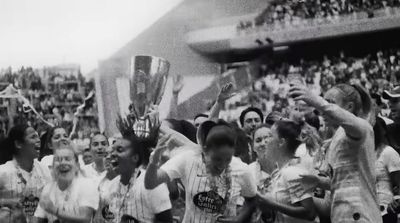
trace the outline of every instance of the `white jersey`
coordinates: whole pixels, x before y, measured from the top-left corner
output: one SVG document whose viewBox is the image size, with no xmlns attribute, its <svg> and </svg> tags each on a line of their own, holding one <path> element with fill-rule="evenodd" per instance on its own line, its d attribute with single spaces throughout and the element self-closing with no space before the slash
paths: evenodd
<svg viewBox="0 0 400 223">
<path fill-rule="evenodd" d="M 169 192 L 166 184 L 162 184 L 152 190 L 145 189 L 144 182 L 145 170 L 142 169 L 134 173 L 128 185 L 123 185 L 120 181 L 120 176 L 113 179 L 108 187 L 110 193 L 106 197 L 105 199 L 109 206 L 108 216 L 114 216 L 114 218 L 111 222 L 117 223 L 121 222 L 121 219 L 133 220 L 134 219 L 140 222 L 147 223 L 152 223 L 156 214 L 166 211 L 172 208 L 169 196 Z"/>
<path fill-rule="evenodd" d="M 161 167 L 168 175 L 172 179 L 181 179 L 186 191 L 186 208 L 183 222 L 204 223 L 214 223 L 222 211 L 224 216 L 237 216 L 236 207 L 242 197 L 255 197 L 257 190 L 255 180 L 247 164 L 243 163 L 239 158 L 233 157 L 228 169 L 230 168 L 230 186 L 227 185 L 225 177 L 220 177 L 216 181 L 216 189 L 211 190 L 208 174 L 206 174 L 206 167 L 203 161 L 201 151 L 191 151 L 177 155 L 168 161 Z M 220 176 L 225 176 L 229 174 L 223 173 Z"/>
<path fill-rule="evenodd" d="M 106 170 L 100 173 L 95 169 L 95 164 L 93 161 L 93 163 L 86 165 L 81 168 L 82 175 L 85 177 L 90 179 L 94 181 L 96 185 L 98 185 L 102 179 L 106 176 L 107 172 Z"/>
<path fill-rule="evenodd" d="M 28 223 L 33 222 L 33 216 L 36 210 L 39 201 L 40 195 L 45 185 L 51 180 L 51 176 L 49 170 L 45 167 L 40 164 L 36 159 L 33 163 L 33 168 L 31 172 L 27 172 L 19 167 L 16 161 L 12 160 L 7 162 L 0 166 L 0 199 L 20 199 L 22 203 L 24 208 L 24 212 Z"/>
<path fill-rule="evenodd" d="M 48 196 L 58 210 L 64 214 L 72 216 L 79 214 L 80 208 L 84 207 L 88 207 L 97 210 L 99 202 L 99 195 L 97 189 L 90 180 L 86 179 L 82 177 L 76 177 L 72 182 L 70 186 L 65 190 L 61 191 L 55 181 L 45 186 L 42 192 L 42 196 Z M 46 219 L 50 222 L 53 222 L 57 220 L 57 217 L 48 213 L 44 210 L 45 208 L 39 205 L 35 213 L 35 217 Z"/>
</svg>

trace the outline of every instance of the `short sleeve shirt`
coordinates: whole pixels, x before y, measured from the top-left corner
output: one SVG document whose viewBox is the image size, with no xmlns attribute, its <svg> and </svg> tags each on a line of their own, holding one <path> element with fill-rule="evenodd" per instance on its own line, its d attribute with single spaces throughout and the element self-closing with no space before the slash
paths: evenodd
<svg viewBox="0 0 400 223">
<path fill-rule="evenodd" d="M 381 211 L 385 211 L 388 204 L 392 203 L 393 197 L 393 192 L 392 185 L 389 174 L 393 172 L 400 171 L 400 156 L 393 148 L 389 146 L 385 146 L 385 147 L 377 151 L 376 169 L 377 179 L 376 184 L 377 194 L 380 206 L 383 207 Z"/>
<path fill-rule="evenodd" d="M 45 186 L 42 192 L 42 196 L 48 196 L 55 206 L 57 208 L 64 213 L 71 216 L 80 215 L 80 208 L 85 207 L 91 208 L 96 211 L 98 207 L 99 201 L 99 195 L 97 189 L 93 184 L 91 180 L 86 179 L 82 177 L 78 177 L 73 180 L 71 184 L 66 190 L 62 191 L 59 188 L 56 182 L 53 182 Z M 48 213 L 44 210 L 45 208 L 39 205 L 35 213 L 35 217 L 46 219 L 50 222 L 54 222 L 57 218 L 57 217 Z"/>
<path fill-rule="evenodd" d="M 236 206 L 240 197 L 246 197 L 250 198 L 255 196 L 257 191 L 255 179 L 247 164 L 243 163 L 239 158 L 233 157 L 229 166 L 230 170 L 230 177 L 231 181 L 230 186 L 227 186 L 227 181 L 224 179 L 227 174 L 222 173 L 216 180 L 217 194 L 211 192 L 210 183 L 205 164 L 204 164 L 201 151 L 191 151 L 174 157 L 168 161 L 160 168 L 168 174 L 170 179 L 180 179 L 185 187 L 186 199 L 186 208 L 183 222 L 204 223 L 208 223 L 215 222 L 219 215 L 224 202 L 226 202 L 225 208 L 223 216 L 236 216 Z M 227 188 L 230 195 L 227 200 Z"/>
<path fill-rule="evenodd" d="M 273 197 L 275 201 L 283 204 L 292 205 L 299 202 L 313 197 L 312 193 L 305 190 L 301 183 L 297 180 L 301 177 L 299 175 L 309 173 L 304 169 L 297 166 L 291 166 L 287 165 L 279 170 L 280 169 L 275 170 L 271 175 L 271 183 L 268 189 L 268 194 Z M 292 217 L 276 211 L 275 220 L 276 223 L 304 223 L 317 222 L 313 221 L 304 220 Z"/>
<path fill-rule="evenodd" d="M 0 198 L 7 199 L 20 199 L 24 208 L 24 212 L 28 223 L 33 222 L 33 217 L 38 205 L 41 193 L 46 184 L 51 180 L 51 176 L 49 171 L 46 167 L 41 165 L 37 160 L 34 160 L 32 172 L 27 172 L 19 167 L 16 161 L 12 160 L 7 162 L 0 166 Z"/>
<path fill-rule="evenodd" d="M 112 180 L 109 186 L 109 193 L 107 196 L 106 201 L 109 206 L 109 212 L 114 215 L 114 220 L 111 222 L 119 223 L 123 217 L 124 218 L 134 219 L 140 222 L 146 223 L 150 223 L 154 222 L 155 215 L 168 210 L 172 208 L 169 196 L 168 188 L 166 184 L 162 184 L 151 190 L 145 189 L 144 182 L 145 170 L 141 169 L 138 173 L 134 175 L 128 185 L 123 185 L 120 181 L 120 175 Z"/>
</svg>

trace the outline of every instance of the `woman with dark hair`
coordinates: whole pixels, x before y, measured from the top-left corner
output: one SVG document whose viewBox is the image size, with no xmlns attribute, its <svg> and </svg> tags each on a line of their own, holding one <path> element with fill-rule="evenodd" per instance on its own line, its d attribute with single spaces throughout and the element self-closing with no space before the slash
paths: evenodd
<svg viewBox="0 0 400 223">
<path fill-rule="evenodd" d="M 1 212 L 6 211 L 10 212 L 6 215 L 0 214 L 7 219 L 0 218 L 0 222 L 33 222 L 33 216 L 38 204 L 40 195 L 44 186 L 50 181 L 51 177 L 49 170 L 44 166 L 41 165 L 36 159 L 39 154 L 40 140 L 37 132 L 31 127 L 27 125 L 16 125 L 10 129 L 3 148 L 12 156 L 12 160 L 8 161 L 4 164 L 0 166 L 0 202 Z"/>
<path fill-rule="evenodd" d="M 217 222 L 248 222 L 254 207 L 254 200 L 256 193 L 256 188 L 255 181 L 247 165 L 234 157 L 236 138 L 234 130 L 226 123 L 222 121 L 215 122 L 211 121 L 206 121 L 200 127 L 198 137 L 202 149 L 198 150 L 192 150 L 173 157 L 160 167 L 159 164 L 164 147 L 163 142 L 168 141 L 168 137 L 160 139 L 159 143 L 152 155 L 145 176 L 145 185 L 147 189 L 152 189 L 163 183 L 168 182 L 174 179 L 180 179 L 185 187 L 186 197 L 186 207 L 183 222 L 196 222 L 200 223 Z M 236 209 L 239 196 L 245 197 L 246 203 L 239 214 Z"/>
<path fill-rule="evenodd" d="M 376 171 L 377 175 L 376 180 L 376 186 L 379 204 L 383 220 L 383 223 L 397 223 L 397 210 L 400 203 L 394 199 L 394 195 L 399 195 L 395 188 L 399 189 L 400 183 L 400 157 L 398 153 L 391 147 L 387 145 L 386 138 L 386 125 L 384 120 L 378 117 L 374 126 L 375 142 L 375 149 L 377 157 L 376 164 Z"/>
<path fill-rule="evenodd" d="M 362 222 L 377 223 L 382 222 L 377 200 L 375 184 L 375 164 L 376 156 L 374 153 L 374 148 L 373 129 L 368 120 L 371 110 L 371 100 L 366 90 L 357 85 L 339 84 L 328 90 L 323 98 L 316 95 L 304 86 L 295 84 L 291 88 L 288 95 L 297 101 L 302 100 L 319 111 L 324 119 L 329 125 L 338 127 L 329 146 L 329 156 L 328 161 L 330 169 L 328 178 L 312 175 L 305 175 L 302 180 L 304 184 L 308 184 L 311 187 L 319 187 L 325 189 L 330 189 L 332 201 L 331 206 L 331 222 Z"/>
<path fill-rule="evenodd" d="M 262 154 L 259 158 L 263 163 L 259 164 L 270 177 L 267 176 L 260 188 L 258 196 L 259 206 L 263 214 L 269 218 L 269 221 L 286 223 L 315 222 L 316 214 L 313 201 L 313 194 L 305 189 L 299 181 L 302 174 L 307 174 L 307 170 L 303 169 L 298 166 L 292 164 L 293 160 L 298 159 L 295 155 L 297 149 L 301 142 L 299 139 L 301 133 L 302 125 L 296 123 L 288 120 L 280 120 L 275 123 L 271 129 L 261 128 L 256 131 L 254 136 L 257 152 L 263 150 Z M 275 211 L 276 214 L 271 215 L 271 210 Z"/>
<path fill-rule="evenodd" d="M 82 167 L 82 173 L 85 177 L 94 179 L 96 183 L 100 182 L 100 180 L 104 178 L 107 172 L 105 166 L 105 159 L 107 154 L 106 151 L 107 147 L 109 146 L 107 137 L 104 134 L 98 133 L 91 137 L 89 146 L 92 153 L 94 157 L 94 162 L 91 163 Z"/>
<path fill-rule="evenodd" d="M 68 145 L 70 144 L 70 140 L 66 131 L 63 127 L 58 126 L 52 128 L 47 131 L 44 145 L 43 154 L 48 154 L 42 158 L 41 161 L 42 164 L 51 168 L 51 167 L 53 163 L 53 157 L 54 151 L 62 145 Z"/>
<path fill-rule="evenodd" d="M 54 151 L 53 166 L 54 181 L 46 185 L 42 192 L 40 199 L 40 204 L 35 213 L 36 221 L 38 223 L 51 222 L 77 222 L 88 223 L 92 222 L 94 214 L 98 207 L 99 201 L 99 195 L 95 185 L 89 180 L 82 177 L 79 173 L 80 169 L 77 155 L 70 144 L 66 145 L 62 144 Z"/>
<path fill-rule="evenodd" d="M 142 146 L 134 138 L 126 136 L 117 140 L 112 146 L 112 151 L 110 157 L 110 162 L 113 169 L 119 176 L 112 180 L 108 186 L 109 192 L 106 196 L 106 201 L 109 205 L 109 216 L 113 216 L 113 222 L 172 222 L 171 205 L 167 185 L 163 184 L 151 190 L 145 189 L 144 184 L 146 169 L 142 166 L 145 162 L 143 150 Z"/>
</svg>

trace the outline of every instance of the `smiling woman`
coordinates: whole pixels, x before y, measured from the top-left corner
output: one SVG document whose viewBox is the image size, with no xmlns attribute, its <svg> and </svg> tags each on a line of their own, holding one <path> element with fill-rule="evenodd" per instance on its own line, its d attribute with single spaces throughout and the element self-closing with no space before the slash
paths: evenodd
<svg viewBox="0 0 400 223">
<path fill-rule="evenodd" d="M 54 176 L 55 180 L 49 184 L 45 186 L 41 195 L 39 206 L 35 213 L 38 222 L 53 222 L 57 220 L 68 222 L 91 222 L 99 202 L 99 196 L 96 186 L 89 180 L 82 177 L 78 174 L 79 170 L 78 156 L 75 153 L 70 145 L 62 145 L 54 152 L 53 166 Z"/>
<path fill-rule="evenodd" d="M 93 162 L 82 167 L 82 173 L 85 177 L 93 179 L 97 185 L 103 178 L 104 178 L 107 172 L 105 166 L 105 161 L 107 153 L 106 151 L 108 146 L 109 146 L 107 137 L 105 135 L 98 133 L 100 134 L 96 134 L 91 138 L 90 142 L 90 146 L 91 154 L 93 154 L 94 162 Z"/>
<path fill-rule="evenodd" d="M 20 218 L 25 218 L 28 223 L 32 222 L 34 213 L 38 204 L 40 194 L 44 186 L 51 178 L 48 169 L 35 160 L 38 156 L 38 151 L 37 149 L 40 145 L 40 140 L 38 134 L 33 128 L 26 125 L 17 125 L 17 126 L 12 127 L 6 140 L 8 147 L 2 147 L 9 150 L 13 158 L 11 160 L 0 166 L 0 215 L 3 216 L 3 211 L 7 211 L 11 214 L 6 215 L 7 220 L 0 217 L 0 222 L 17 222 L 16 216 Z"/>
</svg>

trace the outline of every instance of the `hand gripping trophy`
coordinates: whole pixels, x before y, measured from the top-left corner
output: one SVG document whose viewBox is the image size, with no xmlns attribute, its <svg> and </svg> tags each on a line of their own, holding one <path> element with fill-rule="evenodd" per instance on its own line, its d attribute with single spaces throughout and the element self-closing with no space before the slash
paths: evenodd
<svg viewBox="0 0 400 223">
<path fill-rule="evenodd" d="M 150 148 L 155 147 L 157 142 L 160 123 L 158 119 L 158 114 L 154 115 L 152 113 L 152 108 L 160 104 L 164 92 L 169 73 L 170 63 L 166 60 L 162 58 L 150 56 L 136 56 L 131 59 L 129 82 L 130 86 L 130 98 L 132 103 L 129 108 L 130 112 L 126 119 L 120 117 L 117 122 L 117 125 L 122 135 L 129 135 L 129 137 L 134 137 L 139 144 L 137 144 L 146 150 Z"/>
</svg>

